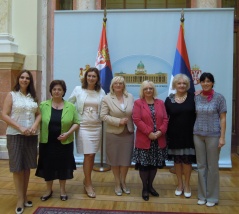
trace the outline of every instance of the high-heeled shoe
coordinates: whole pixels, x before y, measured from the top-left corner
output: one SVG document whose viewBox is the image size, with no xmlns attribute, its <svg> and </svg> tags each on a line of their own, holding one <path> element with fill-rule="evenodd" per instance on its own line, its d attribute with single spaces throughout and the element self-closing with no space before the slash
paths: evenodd
<svg viewBox="0 0 239 214">
<path fill-rule="evenodd" d="M 46 196 L 42 196 L 41 199 L 42 201 L 46 201 L 50 198 L 52 197 L 53 192 L 52 190 L 50 194 Z"/>
<path fill-rule="evenodd" d="M 84 186 L 84 189 L 88 197 L 93 198 L 97 197 L 96 196 L 95 192 L 93 188 L 91 190 L 87 189 L 89 190 L 86 189 L 91 187 L 88 187 Z"/>
<path fill-rule="evenodd" d="M 122 184 L 121 183 L 121 188 L 124 193 L 129 194 L 130 194 L 130 189 L 129 188 L 125 186 L 124 188 Z"/>
<path fill-rule="evenodd" d="M 83 181 L 84 189 L 88 197 L 93 198 L 97 197 L 96 196 L 94 189 L 92 186 L 88 186 L 88 188 L 85 184 L 85 178 Z M 89 189 L 90 188 L 92 189 Z"/>
<path fill-rule="evenodd" d="M 118 190 L 115 186 L 115 194 L 118 196 L 122 196 L 122 189 L 118 188 Z"/>
</svg>

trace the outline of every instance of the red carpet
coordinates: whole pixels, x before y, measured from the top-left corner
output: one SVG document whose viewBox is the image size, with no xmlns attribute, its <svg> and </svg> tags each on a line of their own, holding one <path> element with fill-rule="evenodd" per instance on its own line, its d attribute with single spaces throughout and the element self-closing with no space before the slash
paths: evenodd
<svg viewBox="0 0 239 214">
<path fill-rule="evenodd" d="M 73 208 L 68 208 L 50 207 L 38 207 L 34 213 L 35 214 L 180 214 L 185 214 L 187 213 L 177 212 L 156 212 L 138 211 L 132 211 L 114 210 L 103 210 L 91 209 Z"/>
</svg>

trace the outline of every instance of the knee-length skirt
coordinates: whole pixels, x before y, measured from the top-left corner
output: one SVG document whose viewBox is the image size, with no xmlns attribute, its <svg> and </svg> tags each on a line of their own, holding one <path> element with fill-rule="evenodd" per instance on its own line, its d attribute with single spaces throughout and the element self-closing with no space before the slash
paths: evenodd
<svg viewBox="0 0 239 214">
<path fill-rule="evenodd" d="M 131 165 L 133 149 L 134 145 L 134 133 L 130 133 L 127 128 L 126 126 L 124 130 L 121 134 L 118 134 L 106 133 L 106 163 L 112 166 L 129 166 Z"/>
<path fill-rule="evenodd" d="M 33 169 L 37 167 L 37 150 L 38 136 L 36 135 L 31 136 L 19 135 L 7 135 L 7 146 L 9 157 L 9 162 L 10 172 L 19 172 L 23 170 Z"/>
</svg>

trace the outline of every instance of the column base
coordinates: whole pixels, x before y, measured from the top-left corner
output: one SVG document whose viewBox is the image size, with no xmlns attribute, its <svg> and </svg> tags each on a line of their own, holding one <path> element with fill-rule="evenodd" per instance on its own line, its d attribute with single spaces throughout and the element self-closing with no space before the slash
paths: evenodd
<svg viewBox="0 0 239 214">
<path fill-rule="evenodd" d="M 0 159 L 9 159 L 8 152 L 6 145 L 6 138 L 7 137 L 4 136 L 0 137 Z"/>
</svg>

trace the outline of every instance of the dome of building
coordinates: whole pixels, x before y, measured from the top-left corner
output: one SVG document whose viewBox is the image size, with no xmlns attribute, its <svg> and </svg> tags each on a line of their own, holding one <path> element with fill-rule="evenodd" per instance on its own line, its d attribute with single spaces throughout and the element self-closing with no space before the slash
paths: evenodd
<svg viewBox="0 0 239 214">
<path fill-rule="evenodd" d="M 148 72 L 145 70 L 145 67 L 143 63 L 141 62 L 143 61 L 140 61 L 137 66 L 137 70 L 136 68 L 135 73 L 137 75 L 141 74 L 144 75 Z"/>
<path fill-rule="evenodd" d="M 143 65 L 142 61 L 140 61 L 137 66 L 137 69 L 144 69 L 144 63 Z"/>
</svg>

